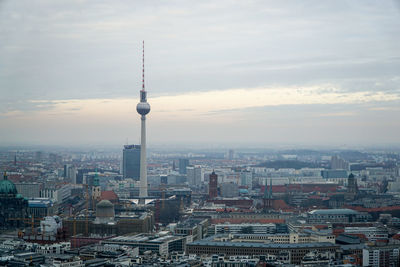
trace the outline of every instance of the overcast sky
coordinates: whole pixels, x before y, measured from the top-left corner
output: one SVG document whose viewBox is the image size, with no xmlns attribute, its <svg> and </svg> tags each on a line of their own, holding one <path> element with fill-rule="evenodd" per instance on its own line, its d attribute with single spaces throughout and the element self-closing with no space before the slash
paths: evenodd
<svg viewBox="0 0 400 267">
<path fill-rule="evenodd" d="M 400 5 L 398 1 L 337 0 L 327 1 L 129 1 L 38 0 L 14 1 L 0 0 L 0 144 L 58 144 L 65 145 L 96 144 L 119 145 L 139 142 L 140 120 L 135 108 L 138 101 L 141 84 L 141 42 L 145 39 L 146 61 L 146 85 L 151 111 L 148 117 L 148 145 L 202 143 L 237 145 L 255 144 L 272 145 L 281 144 L 342 146 L 400 144 Z"/>
</svg>

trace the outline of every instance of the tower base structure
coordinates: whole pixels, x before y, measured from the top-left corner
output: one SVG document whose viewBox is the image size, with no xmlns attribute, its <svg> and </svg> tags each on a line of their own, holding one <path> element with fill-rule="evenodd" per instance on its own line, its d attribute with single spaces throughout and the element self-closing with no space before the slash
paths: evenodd
<svg viewBox="0 0 400 267">
<path fill-rule="evenodd" d="M 145 205 L 146 203 L 145 202 L 146 198 L 139 198 L 138 201 L 138 205 Z"/>
</svg>

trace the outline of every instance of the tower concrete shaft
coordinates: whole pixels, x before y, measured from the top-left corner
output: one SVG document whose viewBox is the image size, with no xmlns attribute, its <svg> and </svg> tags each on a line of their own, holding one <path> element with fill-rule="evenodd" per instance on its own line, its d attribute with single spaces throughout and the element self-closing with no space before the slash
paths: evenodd
<svg viewBox="0 0 400 267">
<path fill-rule="evenodd" d="M 146 148 L 146 116 L 142 114 L 141 119 L 141 141 L 140 162 L 140 187 L 139 196 L 140 198 L 144 198 L 148 197 L 147 178 L 147 169 Z"/>
</svg>

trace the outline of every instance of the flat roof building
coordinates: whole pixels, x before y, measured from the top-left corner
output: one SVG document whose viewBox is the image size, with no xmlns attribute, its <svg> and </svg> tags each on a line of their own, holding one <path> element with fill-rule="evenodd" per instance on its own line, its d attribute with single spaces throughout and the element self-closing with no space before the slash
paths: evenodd
<svg viewBox="0 0 400 267">
<path fill-rule="evenodd" d="M 355 211 L 350 209 L 322 209 L 318 210 L 313 210 L 307 213 L 307 219 L 308 223 L 339 223 L 360 222 L 365 222 L 370 221 L 372 217 L 368 213 Z"/>
<path fill-rule="evenodd" d="M 187 253 L 190 254 L 204 255 L 223 254 L 228 256 L 247 255 L 279 255 L 282 251 L 289 252 L 290 264 L 300 264 L 303 257 L 309 252 L 314 251 L 321 253 L 327 252 L 334 256 L 336 252 L 340 247 L 334 244 L 326 242 L 302 243 L 283 244 L 271 243 L 241 242 L 219 242 L 209 238 L 200 240 L 187 244 Z"/>
<path fill-rule="evenodd" d="M 113 244 L 130 246 L 139 248 L 139 253 L 143 255 L 146 251 L 150 251 L 156 254 L 161 255 L 167 255 L 173 252 L 184 252 L 186 244 L 186 236 L 177 236 L 167 233 L 157 234 L 146 234 L 130 235 L 120 236 L 105 240 L 100 243 L 105 244 Z"/>
</svg>

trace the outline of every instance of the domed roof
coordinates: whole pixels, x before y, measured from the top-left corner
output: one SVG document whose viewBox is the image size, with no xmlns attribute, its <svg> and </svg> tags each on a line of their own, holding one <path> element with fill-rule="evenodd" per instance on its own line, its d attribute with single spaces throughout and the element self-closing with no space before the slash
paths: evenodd
<svg viewBox="0 0 400 267">
<path fill-rule="evenodd" d="M 4 179 L 0 181 L 0 194 L 13 194 L 13 195 L 17 194 L 17 191 L 15 186 L 12 182 L 7 179 L 7 176 L 5 172 L 4 177 Z"/>
<path fill-rule="evenodd" d="M 95 206 L 98 208 L 105 208 L 114 207 L 114 205 L 108 200 L 102 200 Z"/>
<path fill-rule="evenodd" d="M 101 200 L 96 206 L 96 218 L 95 223 L 108 223 L 113 221 L 115 216 L 115 213 L 114 206 L 110 201 L 106 200 Z"/>
</svg>

